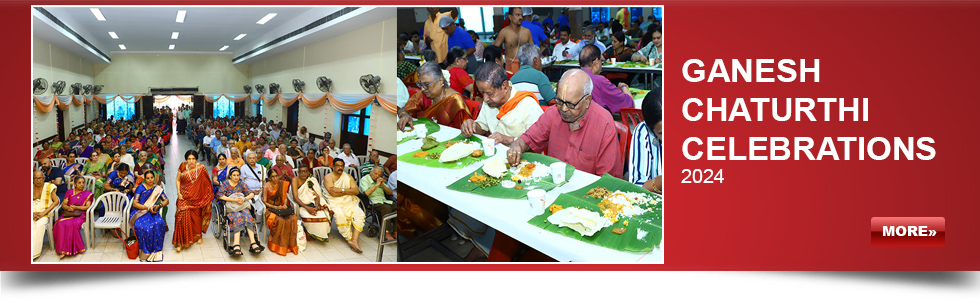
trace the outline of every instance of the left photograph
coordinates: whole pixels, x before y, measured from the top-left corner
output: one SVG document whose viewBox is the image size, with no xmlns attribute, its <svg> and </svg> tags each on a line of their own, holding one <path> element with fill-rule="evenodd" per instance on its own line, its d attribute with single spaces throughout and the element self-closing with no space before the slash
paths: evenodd
<svg viewBox="0 0 980 302">
<path fill-rule="evenodd" d="M 36 6 L 32 8 L 32 193 L 31 262 L 36 263 L 162 263 L 394 262 L 398 259 L 394 230 L 395 159 L 396 89 L 396 8 L 361 7 Z"/>
</svg>

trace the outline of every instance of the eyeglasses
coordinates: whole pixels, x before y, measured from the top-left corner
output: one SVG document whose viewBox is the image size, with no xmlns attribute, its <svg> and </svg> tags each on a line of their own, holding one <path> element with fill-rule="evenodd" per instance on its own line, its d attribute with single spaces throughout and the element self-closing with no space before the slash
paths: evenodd
<svg viewBox="0 0 980 302">
<path fill-rule="evenodd" d="M 574 103 L 563 100 L 556 96 L 554 99 L 556 102 L 556 106 L 560 107 L 564 106 L 568 109 L 575 109 L 582 101 L 589 94 L 586 94 L 581 97 L 578 101 Z"/>
<path fill-rule="evenodd" d="M 418 86 L 419 86 L 421 90 L 428 90 L 430 86 L 436 83 L 441 81 L 441 79 L 437 79 L 427 83 L 419 83 Z"/>
</svg>

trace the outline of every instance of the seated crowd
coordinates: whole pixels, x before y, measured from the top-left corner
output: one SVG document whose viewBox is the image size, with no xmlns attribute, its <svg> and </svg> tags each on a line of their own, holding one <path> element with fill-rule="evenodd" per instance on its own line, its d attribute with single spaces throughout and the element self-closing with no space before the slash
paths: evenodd
<svg viewBox="0 0 980 302">
<path fill-rule="evenodd" d="M 174 231 L 172 243 L 178 252 L 204 240 L 202 235 L 209 230 L 213 209 L 221 210 L 231 241 L 228 253 L 235 256 L 243 255 L 242 234 L 252 242 L 247 248 L 251 253 L 261 253 L 265 248 L 259 237 L 261 225 L 269 229 L 268 248 L 277 254 L 298 253 L 305 247 L 306 237 L 326 241 L 334 222 L 354 252 L 361 252 L 357 240 L 364 227 L 366 216 L 360 205 L 364 199 L 383 215 L 393 212 L 393 189 L 396 161 L 391 159 L 382 165 L 377 151 L 372 152 L 363 163 L 353 153 L 348 143 L 340 150 L 328 131 L 321 143 L 303 127 L 296 135 L 285 131 L 281 124 L 258 118 L 186 119 L 183 129 L 195 146 L 186 152 L 175 176 L 176 197 L 175 220 L 171 225 L 166 220 L 171 197 L 164 190 L 164 157 L 170 141 L 172 118 L 167 110 L 159 110 L 153 119 L 145 120 L 95 122 L 70 135 L 68 142 L 45 143 L 35 156 L 37 170 L 33 176 L 32 257 L 40 255 L 45 232 L 49 223 L 53 224 L 52 234 L 57 254 L 62 257 L 83 253 L 86 246 L 80 230 L 87 217 L 85 213 L 104 193 L 117 192 L 125 196 L 131 204 L 128 227 L 137 238 L 140 261 L 163 261 L 162 253 L 166 232 Z M 324 176 L 322 187 L 312 169 L 317 167 L 328 167 L 334 171 Z M 105 210 L 101 205 L 94 217 L 102 216 Z M 87 179 L 94 179 L 95 185 L 87 186 Z M 384 236 L 392 239 L 391 229 Z M 79 156 L 88 160 L 74 161 Z"/>
<path fill-rule="evenodd" d="M 86 123 L 68 135 L 67 141 L 63 142 L 56 136 L 50 141 L 44 141 L 34 157 L 35 162 L 33 207 L 34 217 L 32 233 L 33 245 L 32 253 L 35 258 L 40 255 L 44 232 L 47 223 L 53 223 L 53 233 L 57 254 L 61 257 L 78 254 L 85 250 L 79 229 L 86 219 L 84 211 L 105 192 L 120 191 L 131 197 L 135 192 L 136 184 L 163 179 L 163 162 L 171 137 L 171 116 L 168 110 L 156 109 L 152 118 L 129 121 L 112 120 Z M 59 216 L 48 221 L 49 214 L 61 212 Z M 151 175 L 152 180 L 147 180 L 147 175 Z M 93 185 L 86 186 L 86 180 Z M 100 214 L 105 210 L 99 207 Z"/>
</svg>

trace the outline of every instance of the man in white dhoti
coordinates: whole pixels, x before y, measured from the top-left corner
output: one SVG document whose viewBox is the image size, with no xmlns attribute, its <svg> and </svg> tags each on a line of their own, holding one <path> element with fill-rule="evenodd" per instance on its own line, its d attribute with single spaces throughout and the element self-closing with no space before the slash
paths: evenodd
<svg viewBox="0 0 980 302">
<path fill-rule="evenodd" d="M 32 260 L 40 256 L 43 244 L 43 239 L 49 220 L 47 216 L 60 202 L 56 194 L 57 186 L 51 183 L 45 182 L 45 176 L 40 170 L 36 170 L 33 174 L 32 216 L 31 236 L 32 240 Z"/>
<path fill-rule="evenodd" d="M 298 214 L 302 221 L 306 233 L 317 240 L 326 242 L 331 228 L 331 220 L 329 211 L 327 205 L 323 200 L 323 195 L 321 187 L 315 177 L 310 177 L 309 168 L 302 164 L 299 167 L 299 175 L 292 179 L 291 183 L 294 200 L 300 207 Z"/>
<path fill-rule="evenodd" d="M 358 243 L 358 239 L 363 227 L 365 219 L 365 215 L 359 206 L 360 199 L 356 196 L 360 193 L 355 178 L 344 172 L 345 160 L 340 158 L 335 158 L 332 164 L 333 168 L 333 172 L 327 175 L 324 180 L 326 188 L 328 192 L 327 199 L 331 209 L 333 210 L 339 232 L 348 242 L 352 251 L 358 253 L 362 253 Z"/>
</svg>

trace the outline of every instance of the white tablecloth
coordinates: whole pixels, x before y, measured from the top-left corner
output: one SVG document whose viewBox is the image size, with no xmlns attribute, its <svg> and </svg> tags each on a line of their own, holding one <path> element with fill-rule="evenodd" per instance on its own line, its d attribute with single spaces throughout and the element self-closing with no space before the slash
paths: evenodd
<svg viewBox="0 0 980 302">
<path fill-rule="evenodd" d="M 637 253 L 623 252 L 587 243 L 542 229 L 526 222 L 537 214 L 531 214 L 530 205 L 526 199 L 519 200 L 495 198 L 469 193 L 455 191 L 445 188 L 462 177 L 468 177 L 472 171 L 482 166 L 482 161 L 460 169 L 446 169 L 420 166 L 401 162 L 399 166 L 399 181 L 420 191 L 458 210 L 559 261 L 568 261 L 602 263 L 645 262 L 643 263 L 663 263 L 663 253 L 662 246 L 647 253 Z M 559 194 L 576 190 L 598 180 L 599 176 L 577 170 L 572 176 L 569 182 L 549 192 L 546 199 L 550 204 Z M 442 125 L 440 131 L 431 135 L 442 141 L 457 137 L 461 130 Z M 421 140 L 414 140 L 398 145 L 398 155 L 416 151 L 421 147 Z M 494 157 L 504 157 L 508 147 L 498 143 Z"/>
</svg>

